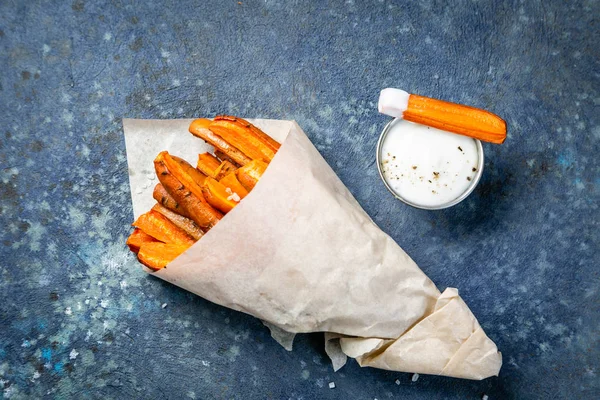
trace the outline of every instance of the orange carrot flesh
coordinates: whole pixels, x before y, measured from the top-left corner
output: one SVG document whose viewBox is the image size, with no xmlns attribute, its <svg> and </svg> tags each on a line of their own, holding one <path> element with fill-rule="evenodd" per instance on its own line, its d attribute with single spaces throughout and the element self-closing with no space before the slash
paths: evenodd
<svg viewBox="0 0 600 400">
<path fill-rule="evenodd" d="M 208 153 L 199 154 L 198 159 L 197 165 L 197 169 L 207 176 L 214 177 L 216 169 L 220 166 L 220 162 L 216 157 L 211 154 L 207 152 Z"/>
<path fill-rule="evenodd" d="M 208 128 L 213 121 L 209 119 L 203 118 L 199 118 L 201 119 L 195 119 L 192 123 L 193 126 L 197 129 L 208 129 Z"/>
<path fill-rule="evenodd" d="M 260 140 L 266 145 L 270 147 L 275 152 L 279 149 L 281 145 L 276 141 L 257 127 L 249 122 L 241 118 L 232 116 L 225 115 L 215 116 L 214 121 L 219 121 L 223 120 L 228 121 L 249 129 L 254 136 Z"/>
<path fill-rule="evenodd" d="M 184 185 L 178 180 L 174 176 L 167 167 L 163 157 L 160 153 L 159 156 L 155 159 L 154 164 L 158 179 L 169 194 L 185 211 L 188 217 L 198 224 L 202 229 L 207 230 L 213 227 L 222 218 L 222 214 L 207 203 L 203 196 L 197 197 Z"/>
<path fill-rule="evenodd" d="M 176 156 L 170 155 L 170 157 L 180 165 L 183 170 L 197 185 L 202 186 L 204 183 L 205 178 L 206 180 L 206 175 L 194 167 L 185 160 L 181 158 Z"/>
<path fill-rule="evenodd" d="M 252 162 L 240 168 L 236 172 L 237 178 L 242 185 L 249 193 L 258 182 L 269 164 L 259 160 L 253 160 Z"/>
<path fill-rule="evenodd" d="M 164 216 L 172 222 L 176 226 L 184 231 L 184 232 L 195 240 L 199 240 L 203 235 L 203 233 L 199 226 L 193 221 L 170 210 L 160 204 L 156 204 L 152 208 L 152 210 L 158 212 Z"/>
<path fill-rule="evenodd" d="M 249 141 L 244 136 L 239 136 L 237 132 L 219 125 L 212 124 L 209 128 L 213 133 L 217 135 L 251 159 L 257 159 L 266 161 L 270 161 L 272 157 L 267 156 L 254 144 Z"/>
<path fill-rule="evenodd" d="M 246 154 L 255 160 L 259 157 L 253 157 L 246 153 L 246 149 L 250 146 L 254 149 L 258 150 L 262 156 L 263 161 L 269 162 L 273 158 L 275 153 L 277 150 L 272 149 L 269 143 L 264 142 L 248 127 L 244 127 L 231 121 L 223 120 L 217 120 L 212 123 L 209 128 Z M 217 127 L 223 128 L 226 130 L 218 132 L 214 130 Z M 224 132 L 231 132 L 233 136 L 228 135 Z"/>
<path fill-rule="evenodd" d="M 132 252 L 138 253 L 140 248 L 143 243 L 152 242 L 156 242 L 157 240 L 151 236 L 147 234 L 140 229 L 139 228 L 135 228 L 131 235 L 128 238 L 126 243 Z"/>
<path fill-rule="evenodd" d="M 188 247 L 179 245 L 156 242 L 142 244 L 138 253 L 138 260 L 144 265 L 153 270 L 159 270 L 165 267 L 176 258 L 185 251 Z"/>
<path fill-rule="evenodd" d="M 506 122 L 496 115 L 487 111 L 467 106 L 421 96 L 412 94 L 409 96 L 408 107 L 403 114 L 403 119 L 413 122 L 464 135 L 493 143 L 500 144 L 504 142 L 506 138 Z"/>
<path fill-rule="evenodd" d="M 132 225 L 140 229 L 145 233 L 158 240 L 165 243 L 171 243 L 190 247 L 195 241 L 182 230 L 173 224 L 171 221 L 161 214 L 152 210 L 141 215 Z"/>
<path fill-rule="evenodd" d="M 215 149 L 214 153 L 217 158 L 221 161 L 228 161 L 233 164 L 236 168 L 239 168 L 241 165 L 235 162 L 232 158 L 228 156 L 224 153 L 217 149 Z"/>
<path fill-rule="evenodd" d="M 209 204 L 210 204 L 215 208 L 225 213 L 231 211 L 238 203 L 240 199 L 239 195 L 234 194 L 231 190 L 228 191 L 226 187 L 213 178 L 207 178 L 203 190 L 204 195 Z"/>
<path fill-rule="evenodd" d="M 242 165 L 249 163 L 251 159 L 238 149 L 229 143 L 217 134 L 206 128 L 204 120 L 194 120 L 190 125 L 189 130 L 193 135 L 202 139 L 212 145 L 217 149 L 221 151 L 234 160 L 237 164 Z"/>
<path fill-rule="evenodd" d="M 213 177 L 218 181 L 222 178 L 230 173 L 235 171 L 238 168 L 230 162 L 226 160 L 225 160 L 221 162 L 220 166 L 216 169 Z"/>
<path fill-rule="evenodd" d="M 227 188 L 228 188 L 234 193 L 235 193 L 242 199 L 249 193 L 242 185 L 237 178 L 235 172 L 231 172 L 220 180 L 219 182 Z"/>
</svg>

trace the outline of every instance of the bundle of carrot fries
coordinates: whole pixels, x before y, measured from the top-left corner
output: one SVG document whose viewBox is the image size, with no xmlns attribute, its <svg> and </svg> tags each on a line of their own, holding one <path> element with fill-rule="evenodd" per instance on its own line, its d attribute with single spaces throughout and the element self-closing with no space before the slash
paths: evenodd
<svg viewBox="0 0 600 400">
<path fill-rule="evenodd" d="M 132 225 L 135 229 L 126 242 L 132 252 L 136 253 L 139 261 L 150 269 L 157 270 L 163 268 L 197 241 L 227 213 L 233 209 L 255 186 L 281 145 L 258 128 L 243 119 L 231 116 L 216 116 L 214 120 L 196 119 L 190 125 L 189 132 L 215 147 L 214 154 L 207 153 L 199 154 L 196 168 L 184 160 L 165 151 L 159 153 L 153 163 L 159 182 L 154 189 L 153 196 L 157 203 L 152 209 L 138 218 Z"/>
</svg>

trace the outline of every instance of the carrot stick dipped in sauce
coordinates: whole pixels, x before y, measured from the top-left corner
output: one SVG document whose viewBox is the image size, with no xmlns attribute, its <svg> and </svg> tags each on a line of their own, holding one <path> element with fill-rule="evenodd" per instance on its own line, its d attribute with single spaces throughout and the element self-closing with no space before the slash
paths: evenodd
<svg viewBox="0 0 600 400">
<path fill-rule="evenodd" d="M 438 129 L 460 134 L 484 141 L 499 144 L 503 143 L 506 138 L 506 122 L 495 114 L 481 109 L 408 93 L 400 89 L 386 88 L 381 91 L 378 106 L 379 112 L 397 118 L 402 118 L 409 121 L 433 127 Z"/>
</svg>

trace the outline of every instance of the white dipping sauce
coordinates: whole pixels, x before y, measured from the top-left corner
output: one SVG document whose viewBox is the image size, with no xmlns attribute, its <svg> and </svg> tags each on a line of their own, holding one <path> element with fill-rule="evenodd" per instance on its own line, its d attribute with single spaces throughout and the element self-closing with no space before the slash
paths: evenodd
<svg viewBox="0 0 600 400">
<path fill-rule="evenodd" d="M 380 159 L 382 172 L 388 185 L 397 195 L 405 200 L 418 206 L 435 207 L 446 204 L 456 199 L 469 189 L 476 177 L 479 160 L 479 154 L 476 141 L 468 137 L 440 130 L 435 128 L 399 119 L 393 121 L 381 147 Z"/>
</svg>

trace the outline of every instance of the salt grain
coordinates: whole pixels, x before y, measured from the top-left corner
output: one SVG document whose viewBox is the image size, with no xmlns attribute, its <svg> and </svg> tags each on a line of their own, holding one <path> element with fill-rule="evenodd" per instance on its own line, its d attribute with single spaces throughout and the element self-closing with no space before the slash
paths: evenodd
<svg viewBox="0 0 600 400">
<path fill-rule="evenodd" d="M 332 389 L 336 387 L 336 386 L 334 382 L 330 382 L 328 385 L 330 389 Z"/>
<path fill-rule="evenodd" d="M 482 400 L 488 400 L 488 397 L 485 393 L 482 397 Z"/>
<path fill-rule="evenodd" d="M 418 373 L 414 373 L 416 374 L 413 374 L 412 379 L 411 377 L 412 382 L 416 382 L 419 378 L 419 374 Z"/>
<path fill-rule="evenodd" d="M 396 385 L 400 385 L 401 383 L 399 379 L 396 379 L 395 381 Z"/>
<path fill-rule="evenodd" d="M 236 202 L 240 202 L 241 199 L 239 195 L 231 190 L 232 189 L 228 187 L 227 186 L 226 191 L 229 195 L 227 198 L 227 200 L 232 200 Z"/>
<path fill-rule="evenodd" d="M 167 307 L 167 303 L 163 303 L 161 307 L 164 309 Z"/>
</svg>

